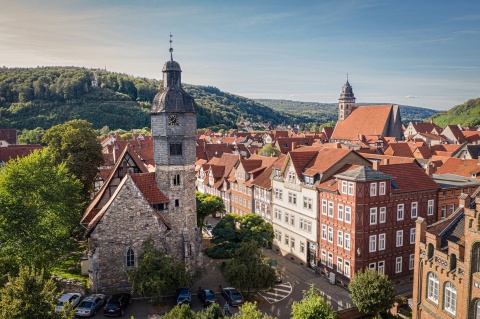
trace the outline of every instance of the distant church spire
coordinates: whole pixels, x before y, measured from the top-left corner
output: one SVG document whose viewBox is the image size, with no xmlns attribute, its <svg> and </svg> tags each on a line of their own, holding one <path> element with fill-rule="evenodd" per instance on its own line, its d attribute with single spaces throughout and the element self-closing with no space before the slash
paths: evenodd
<svg viewBox="0 0 480 319">
<path fill-rule="evenodd" d="M 169 51 L 171 54 L 171 60 L 173 63 L 173 51 L 172 44 L 173 40 L 172 39 L 173 36 L 170 32 L 170 41 L 169 39 L 170 47 Z"/>
<path fill-rule="evenodd" d="M 339 100 L 338 116 L 338 120 L 343 120 L 347 118 L 355 106 L 355 101 L 356 99 L 354 95 L 352 87 L 349 82 L 348 79 L 348 73 L 347 75 L 347 79 L 345 84 L 343 85 Z"/>
</svg>

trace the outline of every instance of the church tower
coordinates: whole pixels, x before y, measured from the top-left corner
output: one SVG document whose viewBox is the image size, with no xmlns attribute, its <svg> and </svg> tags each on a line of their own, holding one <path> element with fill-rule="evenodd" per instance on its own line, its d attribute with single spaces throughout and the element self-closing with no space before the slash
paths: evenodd
<svg viewBox="0 0 480 319">
<path fill-rule="evenodd" d="M 349 115 L 355 106 L 355 97 L 353 93 L 352 87 L 349 83 L 348 81 L 348 77 L 347 75 L 347 80 L 345 84 L 343 85 L 341 94 L 339 99 L 338 120 L 345 120 Z"/>
<path fill-rule="evenodd" d="M 159 188 L 169 200 L 168 206 L 163 215 L 170 225 L 171 230 L 166 239 L 167 253 L 176 258 L 183 258 L 187 265 L 192 271 L 196 269 L 199 258 L 201 239 L 201 231 L 197 228 L 195 179 L 196 141 L 197 122 L 196 117 L 196 105 L 194 99 L 183 90 L 181 84 L 181 69 L 179 64 L 173 60 L 173 50 L 170 46 L 171 59 L 163 65 L 163 87 L 154 99 L 151 110 L 151 127 L 154 140 L 154 159 L 156 166 L 156 181 Z"/>
</svg>

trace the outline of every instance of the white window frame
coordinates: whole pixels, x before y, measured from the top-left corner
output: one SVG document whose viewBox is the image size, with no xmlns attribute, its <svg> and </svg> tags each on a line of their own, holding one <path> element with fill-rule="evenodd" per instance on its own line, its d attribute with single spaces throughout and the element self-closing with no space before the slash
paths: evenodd
<svg viewBox="0 0 480 319">
<path fill-rule="evenodd" d="M 370 184 L 370 197 L 377 196 L 377 183 L 375 182 Z"/>
<path fill-rule="evenodd" d="M 427 299 L 428 299 L 436 304 L 438 304 L 439 294 L 439 280 L 437 275 L 433 272 L 429 272 L 427 276 Z"/>
<path fill-rule="evenodd" d="M 377 223 L 377 208 L 375 207 L 371 207 L 370 210 L 370 225 L 376 225 Z"/>
<path fill-rule="evenodd" d="M 380 207 L 379 216 L 379 223 L 385 223 L 386 221 L 386 207 Z"/>
<path fill-rule="evenodd" d="M 379 261 L 378 264 L 377 269 L 378 273 L 382 274 L 383 276 L 385 273 L 385 261 Z"/>
<path fill-rule="evenodd" d="M 410 254 L 409 259 L 409 270 L 413 270 L 414 268 L 414 264 L 415 254 Z"/>
<path fill-rule="evenodd" d="M 322 215 L 327 215 L 327 200 L 323 199 L 322 202 Z"/>
<path fill-rule="evenodd" d="M 375 271 L 376 271 L 376 263 L 374 262 L 375 263 L 370 263 L 368 267 L 370 270 Z"/>
<path fill-rule="evenodd" d="M 333 237 L 333 229 L 332 227 L 328 227 L 327 237 L 328 235 L 327 241 L 331 243 L 333 243 L 334 238 Z"/>
<path fill-rule="evenodd" d="M 321 264 L 326 265 L 326 251 L 322 249 L 321 252 Z"/>
<path fill-rule="evenodd" d="M 351 207 L 349 206 L 345 206 L 345 222 L 347 223 L 351 223 Z"/>
<path fill-rule="evenodd" d="M 352 182 L 348 182 L 348 195 L 354 195 L 354 183 Z"/>
<path fill-rule="evenodd" d="M 379 195 L 385 195 L 386 193 L 386 182 L 380 182 L 379 185 Z"/>
<path fill-rule="evenodd" d="M 404 220 L 404 204 L 398 204 L 397 207 L 397 221 L 402 220 Z"/>
<path fill-rule="evenodd" d="M 343 240 L 344 236 L 343 231 L 339 230 L 337 230 L 337 246 L 342 247 L 343 247 Z"/>
<path fill-rule="evenodd" d="M 337 207 L 337 216 L 338 220 L 343 221 L 344 215 L 344 208 L 343 204 L 338 204 Z"/>
<path fill-rule="evenodd" d="M 396 231 L 396 247 L 402 247 L 403 245 L 403 230 L 400 230 Z"/>
<path fill-rule="evenodd" d="M 396 257 L 395 269 L 395 273 L 401 273 L 402 271 L 402 257 Z"/>
<path fill-rule="evenodd" d="M 330 217 L 334 217 L 334 203 L 331 201 L 329 201 L 328 204 L 328 216 Z"/>
<path fill-rule="evenodd" d="M 386 234 L 384 233 L 382 233 L 378 235 L 378 251 L 385 250 L 386 244 Z"/>
<path fill-rule="evenodd" d="M 415 244 L 416 236 L 416 228 L 411 228 L 410 231 L 410 244 Z"/>
<path fill-rule="evenodd" d="M 342 181 L 342 194 L 347 194 L 347 181 Z"/>
<path fill-rule="evenodd" d="M 290 225 L 294 227 L 295 227 L 295 215 L 291 214 L 290 217 Z"/>
<path fill-rule="evenodd" d="M 344 275 L 348 278 L 350 278 L 351 271 L 350 266 L 350 262 L 348 260 L 344 260 Z"/>
<path fill-rule="evenodd" d="M 417 218 L 418 216 L 418 202 L 412 202 L 411 205 L 411 218 Z"/>
<path fill-rule="evenodd" d="M 432 199 L 430 200 L 428 200 L 427 215 L 430 216 L 434 214 L 434 200 Z"/>
<path fill-rule="evenodd" d="M 327 267 L 331 268 L 332 270 L 333 268 L 333 254 L 329 252 L 328 254 L 327 261 Z"/>
<path fill-rule="evenodd" d="M 339 257 L 337 257 L 337 271 L 339 274 L 343 274 L 343 259 Z"/>
<path fill-rule="evenodd" d="M 322 238 L 323 240 L 327 240 L 327 225 L 323 224 L 322 225 L 322 234 L 321 232 Z"/>
<path fill-rule="evenodd" d="M 376 240 L 377 242 L 377 236 L 375 235 L 370 235 L 369 238 L 369 252 L 375 252 L 377 249 L 377 245 Z"/>
<path fill-rule="evenodd" d="M 448 281 L 445 283 L 444 294 L 444 309 L 448 312 L 453 315 L 456 315 L 457 292 L 456 288 L 452 282 Z"/>
<path fill-rule="evenodd" d="M 351 243 L 351 238 L 350 234 L 345 232 L 344 235 L 344 249 L 348 250 L 349 251 L 350 251 Z"/>
</svg>

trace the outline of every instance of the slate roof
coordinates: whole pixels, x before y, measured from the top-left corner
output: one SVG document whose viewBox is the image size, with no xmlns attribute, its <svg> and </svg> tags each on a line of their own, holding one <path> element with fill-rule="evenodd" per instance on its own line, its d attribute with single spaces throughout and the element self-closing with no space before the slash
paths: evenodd
<svg viewBox="0 0 480 319">
<path fill-rule="evenodd" d="M 465 221 L 464 208 L 460 205 L 453 214 L 430 225 L 427 225 L 427 232 L 435 235 L 441 237 L 441 247 L 443 248 L 448 246 L 448 241 L 456 243 L 460 245 L 464 245 L 464 233 Z"/>
<path fill-rule="evenodd" d="M 463 176 L 452 174 L 433 174 L 432 177 L 441 187 L 443 189 L 463 187 L 480 186 L 480 180 L 473 178 L 468 178 Z"/>
<path fill-rule="evenodd" d="M 392 190 L 392 193 L 399 193 L 423 191 L 434 190 L 440 189 L 440 187 L 431 177 L 426 174 L 422 168 L 413 163 L 403 163 L 405 164 L 382 165 L 379 166 L 379 170 L 384 173 L 390 175 L 394 177 L 393 181 L 397 188 Z"/>
<path fill-rule="evenodd" d="M 379 105 L 377 106 L 363 106 L 354 108 L 350 115 L 344 120 L 339 120 L 336 125 L 331 138 L 333 140 L 358 140 L 359 135 L 383 135 L 386 128 L 388 126 L 393 105 Z"/>
<path fill-rule="evenodd" d="M 393 179 L 394 177 L 377 170 L 371 168 L 366 166 L 359 166 L 359 167 L 346 171 L 342 173 L 336 174 L 335 177 L 344 180 L 359 182 Z"/>
</svg>

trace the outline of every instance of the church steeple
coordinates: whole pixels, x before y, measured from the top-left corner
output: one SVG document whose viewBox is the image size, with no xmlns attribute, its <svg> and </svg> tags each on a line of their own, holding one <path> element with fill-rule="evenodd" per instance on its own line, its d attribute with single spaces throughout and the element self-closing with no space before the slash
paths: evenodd
<svg viewBox="0 0 480 319">
<path fill-rule="evenodd" d="M 343 85 L 341 94 L 339 99 L 338 120 L 343 120 L 347 118 L 355 106 L 355 101 L 356 99 L 353 92 L 352 87 L 349 82 L 348 79 L 348 73 L 347 75 L 347 79 L 345 84 Z"/>
</svg>

